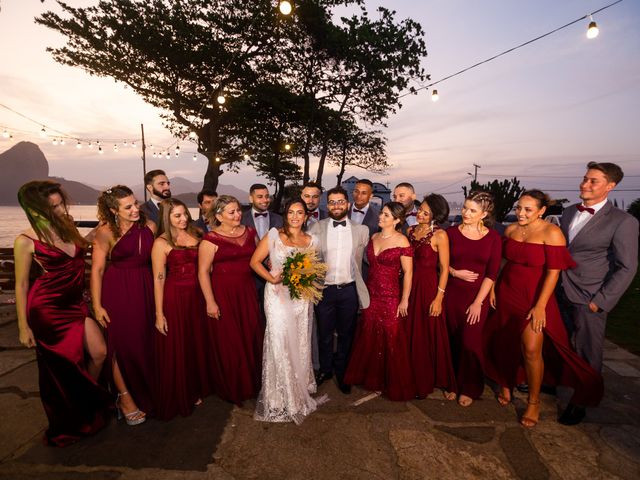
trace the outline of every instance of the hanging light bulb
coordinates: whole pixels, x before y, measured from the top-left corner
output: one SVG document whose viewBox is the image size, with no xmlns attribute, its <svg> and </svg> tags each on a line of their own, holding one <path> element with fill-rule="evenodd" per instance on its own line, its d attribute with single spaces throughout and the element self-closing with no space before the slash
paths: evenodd
<svg viewBox="0 0 640 480">
<path fill-rule="evenodd" d="M 177 158 L 180 154 L 180 148 L 178 145 L 175 149 L 175 155 Z"/>
<path fill-rule="evenodd" d="M 59 142 L 60 144 L 61 145 L 65 145 L 65 140 L 61 138 Z"/>
<path fill-rule="evenodd" d="M 291 145 L 287 143 L 287 144 L 284 145 L 284 149 L 287 151 L 290 151 L 292 147 L 291 146 Z"/>
<path fill-rule="evenodd" d="M 113 147 L 114 152 L 118 152 L 119 150 L 118 145 L 116 144 L 114 144 Z"/>
<path fill-rule="evenodd" d="M 9 138 L 10 136 L 9 132 L 7 131 L 9 130 L 4 129 L 3 134 L 3 138 Z"/>
<path fill-rule="evenodd" d="M 281 0 L 279 3 L 279 10 L 283 15 L 287 15 L 291 14 L 293 7 L 291 2 L 287 0 Z"/>
<path fill-rule="evenodd" d="M 81 149 L 82 147 L 82 145 L 80 141 L 78 141 L 76 145 L 77 150 L 78 149 Z"/>
<path fill-rule="evenodd" d="M 102 146 L 99 146 L 98 151 L 98 153 L 102 155 L 103 153 L 104 155 L 104 151 L 102 147 Z"/>
<path fill-rule="evenodd" d="M 102 143 L 98 140 L 97 139 L 96 143 L 99 147 L 101 144 Z"/>
<path fill-rule="evenodd" d="M 596 38 L 599 34 L 599 29 L 596 23 L 593 19 L 591 15 L 590 16 L 590 21 L 586 35 L 588 39 L 592 39 Z"/>
<path fill-rule="evenodd" d="M 194 139 L 198 138 L 197 137 L 197 135 L 195 131 L 191 131 L 189 134 L 189 138 Z"/>
<path fill-rule="evenodd" d="M 52 143 L 55 147 L 56 146 L 58 145 L 58 141 L 55 137 L 52 141 Z"/>
<path fill-rule="evenodd" d="M 136 148 L 136 143 L 137 142 L 133 141 L 131 143 L 131 148 Z"/>
<path fill-rule="evenodd" d="M 88 144 L 88 148 L 91 149 L 93 149 L 93 145 L 92 142 L 89 142 Z"/>
<path fill-rule="evenodd" d="M 215 157 L 215 162 L 220 162 L 221 158 L 220 160 L 220 157 Z"/>
<path fill-rule="evenodd" d="M 197 161 L 197 157 L 195 153 L 192 158 L 192 159 L 194 162 Z"/>
<path fill-rule="evenodd" d="M 167 155 L 165 155 L 168 160 L 170 157 L 170 153 L 167 149 L 166 154 Z"/>
<path fill-rule="evenodd" d="M 219 96 L 218 94 L 217 100 L 218 104 L 222 105 L 225 104 L 226 100 L 225 96 L 221 94 Z"/>
<path fill-rule="evenodd" d="M 152 158 L 156 158 L 157 156 L 156 152 L 153 152 L 152 156 L 154 157 Z"/>
<path fill-rule="evenodd" d="M 437 102 L 439 100 L 439 96 L 437 88 L 432 91 L 432 100 L 433 102 Z"/>
<path fill-rule="evenodd" d="M 250 155 L 245 153 L 243 157 L 245 161 L 251 160 L 250 159 Z"/>
<path fill-rule="evenodd" d="M 40 131 L 40 137 L 45 138 L 48 136 L 46 131 L 44 127 L 44 125 Z"/>
<path fill-rule="evenodd" d="M 128 143 L 127 140 L 124 140 L 123 142 L 123 146 L 126 147 L 128 147 Z"/>
</svg>

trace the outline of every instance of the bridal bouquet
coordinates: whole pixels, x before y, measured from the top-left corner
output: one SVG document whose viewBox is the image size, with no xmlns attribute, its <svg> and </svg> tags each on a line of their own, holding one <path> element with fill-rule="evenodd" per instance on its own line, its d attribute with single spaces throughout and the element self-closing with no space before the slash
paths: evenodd
<svg viewBox="0 0 640 480">
<path fill-rule="evenodd" d="M 322 299 L 322 287 L 321 282 L 324 278 L 327 268 L 326 264 L 322 263 L 319 259 L 315 250 L 310 249 L 305 251 L 299 251 L 287 257 L 283 265 L 283 285 L 288 286 L 291 299 L 301 299 L 308 300 L 316 304 Z"/>
</svg>

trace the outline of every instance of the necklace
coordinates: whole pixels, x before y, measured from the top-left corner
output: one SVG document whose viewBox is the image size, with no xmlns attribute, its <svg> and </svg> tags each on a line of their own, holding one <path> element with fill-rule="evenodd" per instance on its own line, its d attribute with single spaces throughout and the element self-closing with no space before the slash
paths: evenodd
<svg viewBox="0 0 640 480">
<path fill-rule="evenodd" d="M 381 239 L 387 239 L 394 235 L 395 232 L 393 232 L 387 235 L 386 236 L 381 233 Z"/>
</svg>

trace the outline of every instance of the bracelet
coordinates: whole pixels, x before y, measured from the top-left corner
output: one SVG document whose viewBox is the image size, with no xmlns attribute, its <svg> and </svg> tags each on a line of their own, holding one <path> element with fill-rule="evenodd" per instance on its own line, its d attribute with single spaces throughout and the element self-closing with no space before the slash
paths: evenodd
<svg viewBox="0 0 640 480">
<path fill-rule="evenodd" d="M 450 270 L 450 275 L 454 278 L 456 278 L 455 274 L 455 270 L 453 269 Z"/>
<path fill-rule="evenodd" d="M 445 293 L 445 289 L 443 289 L 438 286 L 437 289 L 438 291 L 443 293 L 443 294 Z"/>
</svg>

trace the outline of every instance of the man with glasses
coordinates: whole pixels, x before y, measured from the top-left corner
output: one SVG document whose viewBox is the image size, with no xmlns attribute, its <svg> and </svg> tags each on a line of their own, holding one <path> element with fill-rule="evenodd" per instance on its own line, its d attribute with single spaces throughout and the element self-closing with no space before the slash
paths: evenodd
<svg viewBox="0 0 640 480">
<path fill-rule="evenodd" d="M 367 308 L 369 304 L 369 295 L 361 273 L 364 253 L 369 240 L 369 229 L 365 226 L 356 224 L 347 218 L 349 207 L 347 192 L 340 186 L 331 189 L 327 192 L 329 217 L 314 224 L 310 231 L 319 240 L 319 251 L 328 268 L 326 276 L 323 297 L 315 309 L 317 320 L 320 368 L 316 375 L 316 381 L 318 385 L 331 378 L 335 372 L 339 389 L 346 394 L 351 393 L 351 386 L 344 384 L 343 379 L 348 362 L 359 308 Z M 334 354 L 334 333 L 337 333 L 337 347 Z"/>
</svg>

